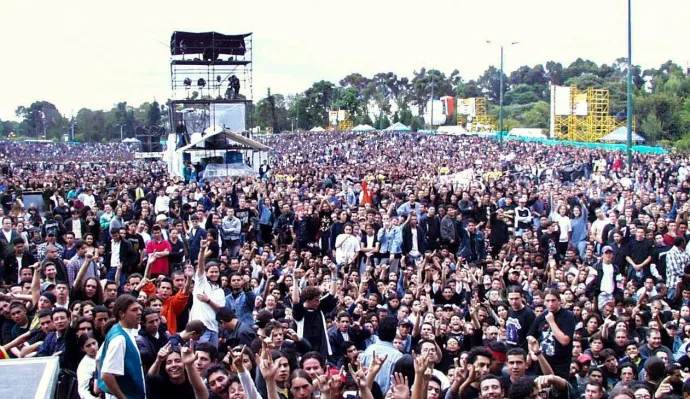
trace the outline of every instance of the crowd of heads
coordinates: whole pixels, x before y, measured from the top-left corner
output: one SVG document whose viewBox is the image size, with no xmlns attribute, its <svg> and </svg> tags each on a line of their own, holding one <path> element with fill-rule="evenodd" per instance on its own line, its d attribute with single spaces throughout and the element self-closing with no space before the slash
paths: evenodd
<svg viewBox="0 0 690 399">
<path fill-rule="evenodd" d="M 390 398 L 535 398 L 539 397 L 628 398 L 674 397 L 690 393 L 690 248 L 686 248 L 690 215 L 688 159 L 686 154 L 652 155 L 634 154 L 629 167 L 623 153 L 583 147 L 555 146 L 512 140 L 501 145 L 493 139 L 405 133 L 308 133 L 262 138 L 272 148 L 271 161 L 258 167 L 255 177 L 203 179 L 203 172 L 171 176 L 163 162 L 134 160 L 130 147 L 118 145 L 0 143 L 2 170 L 0 254 L 2 357 L 58 356 L 62 369 L 76 372 L 79 397 L 90 399 L 105 394 L 136 397 L 138 391 L 152 397 L 289 398 L 335 397 Z M 137 349 L 134 363 L 111 356 L 120 334 L 130 334 Z M 124 362 L 128 384 L 118 372 L 119 361 Z M 40 194 L 41 204 L 31 202 L 29 192 Z"/>
</svg>

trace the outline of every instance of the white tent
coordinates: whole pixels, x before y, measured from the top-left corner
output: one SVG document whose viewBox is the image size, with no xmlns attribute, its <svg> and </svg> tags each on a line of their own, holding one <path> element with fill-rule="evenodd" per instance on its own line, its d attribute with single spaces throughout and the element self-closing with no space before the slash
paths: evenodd
<svg viewBox="0 0 690 399">
<path fill-rule="evenodd" d="M 123 140 L 122 139 L 122 143 L 140 143 L 142 142 L 138 139 L 134 138 L 127 138 Z"/>
<path fill-rule="evenodd" d="M 534 128 L 514 128 L 509 131 L 508 136 L 511 137 L 520 137 L 535 138 L 546 139 L 547 138 L 542 129 Z"/>
<path fill-rule="evenodd" d="M 369 125 L 363 124 L 364 125 L 359 125 L 353 128 L 352 131 L 355 132 L 362 132 L 375 131 L 376 129 Z"/>
<path fill-rule="evenodd" d="M 319 126 L 317 126 L 313 128 L 309 131 L 312 132 L 323 132 L 326 130 Z"/>
<path fill-rule="evenodd" d="M 405 125 L 400 122 L 397 122 L 385 129 L 383 130 L 386 131 L 395 131 L 408 132 L 412 130 L 409 127 Z"/>
<path fill-rule="evenodd" d="M 627 127 L 620 127 L 600 139 L 601 141 L 616 142 L 627 142 Z M 636 133 L 632 131 L 632 142 L 643 142 L 647 141 L 643 137 Z"/>
</svg>

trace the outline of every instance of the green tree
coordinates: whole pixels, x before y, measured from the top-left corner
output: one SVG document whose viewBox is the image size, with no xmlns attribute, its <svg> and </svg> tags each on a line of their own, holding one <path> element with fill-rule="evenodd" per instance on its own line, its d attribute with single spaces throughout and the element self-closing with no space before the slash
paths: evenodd
<svg viewBox="0 0 690 399">
<path fill-rule="evenodd" d="M 151 104 L 148 110 L 148 115 L 147 121 L 149 125 L 154 126 L 159 126 L 161 123 L 161 108 L 159 103 L 155 99 Z"/>
<path fill-rule="evenodd" d="M 648 143 L 654 145 L 664 129 L 661 122 L 654 113 L 649 113 L 643 120 L 640 128 L 641 132 L 645 135 Z"/>
</svg>

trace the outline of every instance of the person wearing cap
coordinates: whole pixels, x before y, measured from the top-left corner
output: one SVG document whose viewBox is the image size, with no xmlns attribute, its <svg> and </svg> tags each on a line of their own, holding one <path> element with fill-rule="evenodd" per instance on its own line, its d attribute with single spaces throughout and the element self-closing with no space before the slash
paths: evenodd
<svg viewBox="0 0 690 399">
<path fill-rule="evenodd" d="M 16 284 L 19 280 L 19 276 L 18 273 L 21 268 L 29 266 L 35 263 L 37 261 L 30 252 L 25 250 L 25 243 L 22 238 L 18 237 L 12 242 L 13 247 L 13 251 L 4 258 L 4 263 L 0 269 L 0 279 L 8 285 Z"/>
<path fill-rule="evenodd" d="M 168 218 L 165 214 L 160 214 L 156 216 L 155 220 L 156 224 L 153 226 L 156 226 L 160 227 L 161 233 L 162 236 L 164 240 L 168 240 L 169 238 L 168 227 Z"/>
<path fill-rule="evenodd" d="M 606 303 L 617 297 L 622 299 L 622 287 L 623 277 L 618 267 L 613 264 L 614 252 L 612 246 L 606 246 L 602 248 L 602 255 L 601 260 L 592 267 L 594 273 L 587 276 L 587 292 L 588 296 L 597 298 L 598 308 L 601 310 Z"/>
</svg>

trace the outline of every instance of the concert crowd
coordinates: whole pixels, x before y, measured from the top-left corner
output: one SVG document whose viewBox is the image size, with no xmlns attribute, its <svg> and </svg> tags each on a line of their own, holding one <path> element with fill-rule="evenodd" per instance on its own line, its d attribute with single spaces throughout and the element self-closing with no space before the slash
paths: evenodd
<svg viewBox="0 0 690 399">
<path fill-rule="evenodd" d="M 690 179 L 687 154 L 651 155 L 633 154 L 631 169 L 622 152 L 508 140 L 501 147 L 496 139 L 403 133 L 300 133 L 260 139 L 271 148 L 271 161 L 258 166 L 256 176 L 207 179 L 187 164 L 182 176 L 170 176 L 164 162 L 135 160 L 131 147 L 123 145 L 0 143 L 0 223 L 0 331 L 0 358 L 55 357 L 61 366 L 57 398 L 333 399 L 668 398 L 690 397 L 690 253 L 688 228 Z"/>
</svg>

